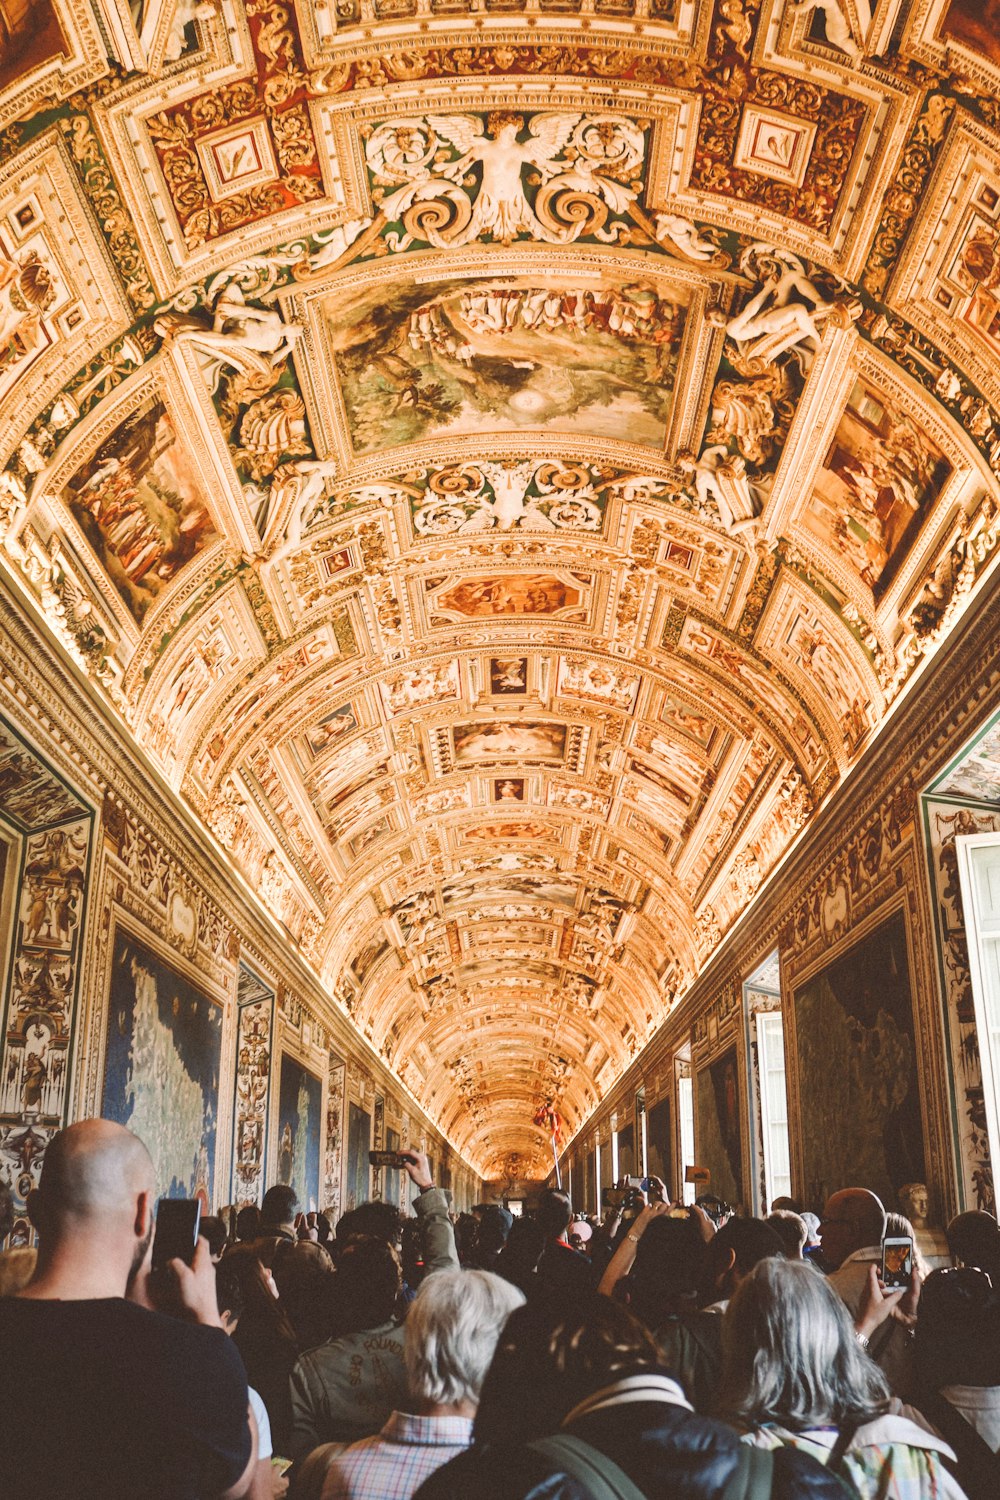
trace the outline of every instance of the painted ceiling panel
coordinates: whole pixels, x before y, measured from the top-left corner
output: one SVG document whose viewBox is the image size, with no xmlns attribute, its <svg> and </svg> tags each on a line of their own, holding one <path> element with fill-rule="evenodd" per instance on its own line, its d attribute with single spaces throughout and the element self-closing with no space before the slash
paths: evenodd
<svg viewBox="0 0 1000 1500">
<path fill-rule="evenodd" d="M 548 1142 L 531 1120 L 545 1103 L 577 1129 L 640 1050 L 882 727 L 911 678 L 942 648 L 972 594 L 989 586 L 1000 533 L 1000 48 L 983 6 L 969 0 L 785 1 L 543 0 L 469 6 L 460 0 L 206 0 L 36 0 L 0 41 L 0 558 L 120 717 L 420 1103 L 484 1174 L 544 1172 Z"/>
</svg>

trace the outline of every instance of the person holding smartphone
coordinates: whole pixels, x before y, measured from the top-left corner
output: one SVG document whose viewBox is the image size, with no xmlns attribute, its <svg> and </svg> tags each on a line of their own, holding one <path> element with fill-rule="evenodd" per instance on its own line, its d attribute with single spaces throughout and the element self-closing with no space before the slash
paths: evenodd
<svg viewBox="0 0 1000 1500">
<path fill-rule="evenodd" d="M 110 1120 L 83 1120 L 57 1133 L 47 1146 L 39 1187 L 30 1194 L 27 1207 L 40 1239 L 36 1274 L 19 1295 L 0 1302 L 0 1494 L 50 1500 L 238 1500 L 250 1494 L 256 1468 L 256 1427 L 249 1410 L 247 1384 L 240 1357 L 221 1327 L 216 1301 L 214 1268 L 206 1241 L 190 1238 L 151 1275 L 155 1191 L 153 1163 L 138 1137 Z"/>
</svg>

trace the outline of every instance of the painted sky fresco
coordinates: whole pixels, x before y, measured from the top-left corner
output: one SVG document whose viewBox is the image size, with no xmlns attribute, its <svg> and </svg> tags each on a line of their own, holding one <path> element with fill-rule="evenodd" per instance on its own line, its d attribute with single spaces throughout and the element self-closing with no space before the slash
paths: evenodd
<svg viewBox="0 0 1000 1500">
<path fill-rule="evenodd" d="M 625 429 L 633 441 L 663 449 L 685 313 L 682 303 L 664 299 L 649 285 L 616 286 L 602 280 L 569 282 L 552 277 L 543 288 L 528 278 L 516 277 L 494 282 L 442 281 L 430 286 L 399 282 L 332 295 L 323 305 L 355 451 L 369 452 L 423 439 L 501 431 L 537 431 L 619 437 Z"/>
</svg>

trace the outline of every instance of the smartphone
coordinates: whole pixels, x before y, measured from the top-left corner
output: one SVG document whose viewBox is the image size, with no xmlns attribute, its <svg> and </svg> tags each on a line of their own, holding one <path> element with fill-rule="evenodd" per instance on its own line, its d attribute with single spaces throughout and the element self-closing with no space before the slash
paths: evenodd
<svg viewBox="0 0 1000 1500">
<path fill-rule="evenodd" d="M 180 1259 L 188 1265 L 192 1263 L 198 1238 L 202 1203 L 197 1199 L 169 1199 L 161 1198 L 157 1204 L 155 1235 L 153 1247 L 152 1263 L 153 1269 L 163 1269 L 171 1259 Z"/>
<path fill-rule="evenodd" d="M 909 1286 L 913 1267 L 913 1243 L 909 1237 L 887 1237 L 882 1244 L 881 1279 L 886 1290 L 905 1288 Z"/>
<path fill-rule="evenodd" d="M 377 1168 L 401 1169 L 405 1167 L 406 1161 L 402 1153 L 385 1150 L 370 1150 L 369 1155 L 370 1166 Z"/>
</svg>

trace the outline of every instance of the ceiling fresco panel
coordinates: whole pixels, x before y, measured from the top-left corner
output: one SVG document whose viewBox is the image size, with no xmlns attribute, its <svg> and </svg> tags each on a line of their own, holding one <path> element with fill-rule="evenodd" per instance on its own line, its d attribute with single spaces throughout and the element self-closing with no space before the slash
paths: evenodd
<svg viewBox="0 0 1000 1500">
<path fill-rule="evenodd" d="M 12 46 L 0 51 L 0 563 L 44 610 L 60 642 L 315 968 L 331 998 L 484 1174 L 548 1169 L 540 1104 L 581 1129 L 889 719 L 912 676 L 944 649 L 968 602 L 991 585 L 1000 536 L 1000 292 L 1000 71 L 983 10 L 958 0 L 803 5 L 614 0 L 469 5 L 449 0 L 261 0 L 252 7 L 99 0 L 107 49 L 74 50 L 99 24 L 84 0 L 49 0 L 15 78 Z M 987 754 L 966 775 L 987 787 Z"/>
</svg>

